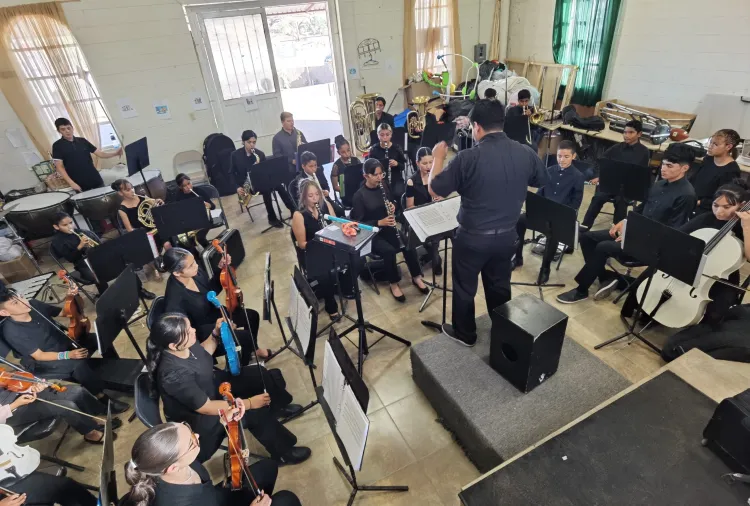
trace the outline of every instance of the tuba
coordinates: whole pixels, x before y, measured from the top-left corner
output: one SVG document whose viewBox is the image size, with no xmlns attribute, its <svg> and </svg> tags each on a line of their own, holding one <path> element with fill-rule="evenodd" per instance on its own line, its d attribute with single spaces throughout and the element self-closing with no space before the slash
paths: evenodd
<svg viewBox="0 0 750 506">
<path fill-rule="evenodd" d="M 155 200 L 151 199 L 144 199 L 139 205 L 137 209 L 138 219 L 140 223 L 146 227 L 151 229 L 155 228 L 155 221 L 152 214 L 152 208 L 157 205 Z"/>
<path fill-rule="evenodd" d="M 672 126 L 669 120 L 654 115 L 612 102 L 606 102 L 600 110 L 600 116 L 609 122 L 609 129 L 616 132 L 623 132 L 625 128 L 625 124 L 632 119 L 641 121 L 643 127 L 642 134 L 645 139 L 654 144 L 660 144 L 668 140 L 670 135 Z"/>
<path fill-rule="evenodd" d="M 429 102 L 430 98 L 426 96 L 418 96 L 413 99 L 412 104 L 415 108 L 407 113 L 406 122 L 409 136 L 416 139 L 421 137 L 421 133 L 424 131 L 426 124 L 427 103 Z"/>
<path fill-rule="evenodd" d="M 366 152 L 370 147 L 370 133 L 376 128 L 375 107 L 375 101 L 379 94 L 377 93 L 369 93 L 358 96 L 350 105 L 349 112 L 354 137 L 353 139 L 355 148 L 362 153 Z"/>
</svg>

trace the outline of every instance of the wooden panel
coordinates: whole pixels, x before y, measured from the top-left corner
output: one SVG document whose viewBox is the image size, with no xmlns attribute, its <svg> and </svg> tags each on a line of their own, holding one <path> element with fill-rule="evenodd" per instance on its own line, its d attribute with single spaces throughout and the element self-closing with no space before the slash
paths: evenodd
<svg viewBox="0 0 750 506">
<path fill-rule="evenodd" d="M 561 106 L 558 110 L 570 104 L 571 100 L 578 67 L 574 65 L 565 65 L 553 63 L 541 62 L 535 62 L 528 60 L 522 60 L 506 59 L 505 63 L 507 67 L 515 72 L 520 76 L 529 80 L 530 84 L 539 90 L 542 95 L 541 106 L 545 109 L 551 110 L 559 90 L 559 86 L 565 84 L 566 89 Z M 559 82 L 553 93 L 557 81 L 562 80 L 562 76 L 566 70 L 569 70 L 567 79 L 565 83 Z"/>
</svg>

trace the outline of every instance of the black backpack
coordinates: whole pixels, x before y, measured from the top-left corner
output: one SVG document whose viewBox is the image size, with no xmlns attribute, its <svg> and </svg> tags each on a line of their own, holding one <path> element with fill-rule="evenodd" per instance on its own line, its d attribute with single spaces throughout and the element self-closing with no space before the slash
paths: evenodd
<svg viewBox="0 0 750 506">
<path fill-rule="evenodd" d="M 203 145 L 203 159 L 210 182 L 218 191 L 221 196 L 235 194 L 237 187 L 230 172 L 231 154 L 236 149 L 233 141 L 227 136 L 221 133 L 214 133 L 205 138 Z"/>
<path fill-rule="evenodd" d="M 574 105 L 567 105 L 561 112 L 564 124 L 567 124 L 577 128 L 589 131 L 602 131 L 605 127 L 605 123 L 602 117 L 596 116 L 581 118 L 576 111 Z"/>
</svg>

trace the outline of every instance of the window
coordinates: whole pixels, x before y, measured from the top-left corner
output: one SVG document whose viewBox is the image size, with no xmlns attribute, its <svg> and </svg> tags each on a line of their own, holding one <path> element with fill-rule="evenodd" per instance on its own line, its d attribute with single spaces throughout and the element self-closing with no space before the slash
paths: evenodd
<svg viewBox="0 0 750 506">
<path fill-rule="evenodd" d="M 80 47 L 68 28 L 51 18 L 42 19 L 38 16 L 21 16 L 9 26 L 7 33 L 11 53 L 15 56 L 19 73 L 32 102 L 38 106 L 39 119 L 51 142 L 60 137 L 53 126 L 57 117 L 65 117 L 72 120 L 82 136 L 87 132 L 81 132 L 83 116 L 98 124 L 98 131 L 88 132 L 98 136 L 90 141 L 105 147 L 113 147 L 119 145 L 110 121 L 101 104 L 100 95 Z"/>
<path fill-rule="evenodd" d="M 264 30 L 262 17 L 259 13 L 249 15 L 237 15 L 229 17 L 209 18 L 204 20 L 205 32 L 213 63 L 218 77 L 223 99 L 227 100 L 238 99 L 251 93 L 258 95 L 276 92 L 271 69 L 270 60 Z"/>
<path fill-rule="evenodd" d="M 453 53 L 453 32 L 450 0 L 415 0 L 415 15 L 417 50 L 417 64 L 419 68 L 433 72 L 441 72 L 446 68 L 436 56 Z"/>
</svg>

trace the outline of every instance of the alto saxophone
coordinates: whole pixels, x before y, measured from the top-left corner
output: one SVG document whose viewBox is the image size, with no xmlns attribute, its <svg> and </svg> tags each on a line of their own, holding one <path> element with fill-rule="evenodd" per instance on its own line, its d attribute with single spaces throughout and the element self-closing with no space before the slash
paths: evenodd
<svg viewBox="0 0 750 506">
<path fill-rule="evenodd" d="M 297 134 L 297 140 L 296 147 L 299 148 L 299 147 L 302 143 L 302 135 L 300 131 L 295 129 Z"/>
<path fill-rule="evenodd" d="M 243 207 L 247 208 L 250 202 L 252 197 L 255 193 L 251 185 L 250 175 L 251 174 L 247 173 L 246 178 L 242 186 L 245 195 L 243 197 L 238 194 L 239 201 Z"/>
</svg>

